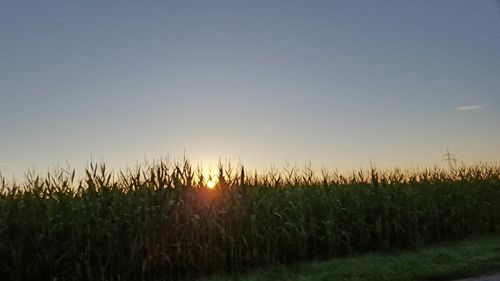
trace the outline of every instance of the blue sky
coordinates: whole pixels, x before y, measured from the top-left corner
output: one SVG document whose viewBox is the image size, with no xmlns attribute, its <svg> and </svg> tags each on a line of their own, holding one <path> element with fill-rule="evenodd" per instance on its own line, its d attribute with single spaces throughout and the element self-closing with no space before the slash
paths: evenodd
<svg viewBox="0 0 500 281">
<path fill-rule="evenodd" d="M 381 166 L 433 165 L 441 162 L 441 157 L 448 147 L 459 159 L 467 162 L 500 160 L 500 6 L 496 1 L 140 1 L 16 1 L 4 1 L 0 13 L 0 169 L 3 173 L 21 175 L 33 165 L 43 172 L 59 163 L 81 168 L 92 159 L 103 160 L 116 168 L 167 155 L 177 157 L 185 152 L 196 163 L 213 166 L 219 157 L 240 161 L 253 168 L 285 165 L 285 161 L 301 165 L 305 162 L 339 168 L 357 168 L 371 161 Z"/>
</svg>

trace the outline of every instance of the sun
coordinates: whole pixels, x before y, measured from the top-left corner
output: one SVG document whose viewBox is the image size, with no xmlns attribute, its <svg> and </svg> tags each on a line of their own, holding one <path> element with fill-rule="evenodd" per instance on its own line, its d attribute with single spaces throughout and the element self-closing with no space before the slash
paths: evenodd
<svg viewBox="0 0 500 281">
<path fill-rule="evenodd" d="M 208 180 L 207 185 L 207 186 L 209 189 L 213 189 L 215 186 L 215 182 L 212 180 Z"/>
</svg>

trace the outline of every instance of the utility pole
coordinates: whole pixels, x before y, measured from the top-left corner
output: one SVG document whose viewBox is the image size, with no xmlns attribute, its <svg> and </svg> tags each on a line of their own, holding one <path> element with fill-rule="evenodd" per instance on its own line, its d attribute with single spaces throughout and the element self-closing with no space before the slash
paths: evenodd
<svg viewBox="0 0 500 281">
<path fill-rule="evenodd" d="M 455 154 L 450 153 L 448 148 L 447 151 L 444 155 L 443 153 L 443 161 L 447 161 L 450 168 L 450 169 L 454 169 L 454 168 L 456 164 L 457 160 L 455 156 Z"/>
</svg>

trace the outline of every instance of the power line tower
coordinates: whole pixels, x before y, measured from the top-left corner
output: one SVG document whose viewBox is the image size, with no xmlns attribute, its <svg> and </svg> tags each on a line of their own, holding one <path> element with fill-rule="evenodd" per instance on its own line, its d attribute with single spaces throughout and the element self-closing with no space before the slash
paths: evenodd
<svg viewBox="0 0 500 281">
<path fill-rule="evenodd" d="M 454 168 L 456 164 L 457 160 L 455 156 L 455 154 L 450 153 L 448 148 L 447 151 L 444 155 L 443 153 L 443 161 L 447 161 L 450 168 L 450 169 L 454 169 Z"/>
</svg>

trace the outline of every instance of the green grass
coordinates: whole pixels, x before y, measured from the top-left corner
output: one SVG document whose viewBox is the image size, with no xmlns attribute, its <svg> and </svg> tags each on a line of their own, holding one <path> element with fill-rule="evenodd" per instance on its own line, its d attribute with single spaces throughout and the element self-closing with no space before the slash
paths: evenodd
<svg viewBox="0 0 500 281">
<path fill-rule="evenodd" d="M 294 266 L 270 268 L 245 274 L 226 275 L 214 276 L 203 281 L 295 281 L 378 281 L 421 281 L 440 280 L 444 281 L 483 275 L 483 274 L 500 273 L 500 237 L 496 237 L 451 243 L 439 246 L 430 247 L 411 252 L 406 252 L 395 254 L 385 254 L 371 253 L 366 255 L 334 259 L 326 261 L 306 263 Z"/>
<path fill-rule="evenodd" d="M 234 170 L 230 165 L 220 166 L 215 190 L 207 190 L 201 170 L 194 170 L 187 161 L 173 165 L 162 161 L 132 170 L 109 172 L 104 165 L 90 165 L 81 181 L 75 178 L 75 172 L 62 170 L 43 176 L 28 174 L 23 182 L 13 183 L 0 178 L 0 280 L 171 280 L 197 277 L 219 272 L 236 272 L 271 264 L 290 264 L 369 252 L 413 249 L 437 242 L 454 241 L 473 236 L 489 235 L 500 232 L 500 167 L 494 164 L 459 167 L 453 170 L 427 169 L 416 171 L 395 170 L 382 172 L 375 169 L 348 174 L 323 171 L 319 174 L 308 167 L 302 169 L 292 168 L 260 174 L 250 174 L 242 167 Z"/>
</svg>

